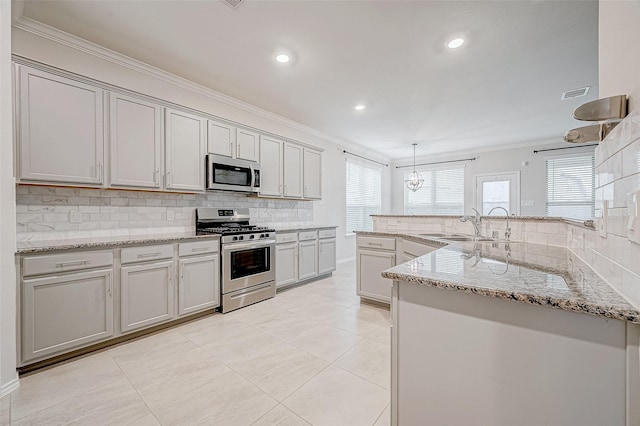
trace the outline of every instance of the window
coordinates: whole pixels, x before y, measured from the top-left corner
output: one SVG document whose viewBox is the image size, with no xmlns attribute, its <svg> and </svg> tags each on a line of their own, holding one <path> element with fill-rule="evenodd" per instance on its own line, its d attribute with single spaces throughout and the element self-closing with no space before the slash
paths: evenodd
<svg viewBox="0 0 640 426">
<path fill-rule="evenodd" d="M 346 220 L 347 234 L 350 234 L 357 230 L 366 231 L 371 231 L 373 226 L 372 220 L 370 214 L 381 214 L 381 172 L 378 168 L 350 160 L 346 160 Z"/>
<path fill-rule="evenodd" d="M 448 215 L 464 214 L 464 167 L 457 167 L 453 168 L 429 170 L 420 172 L 424 180 L 423 187 L 415 192 L 412 191 L 405 187 L 404 204 L 404 210 L 405 214 Z M 405 174 L 405 180 L 408 179 L 410 171 Z"/>
<path fill-rule="evenodd" d="M 579 219 L 590 219 L 594 217 L 594 154 L 588 154 L 579 156 L 550 158 L 546 160 L 546 184 L 547 190 L 546 215 Z"/>
</svg>

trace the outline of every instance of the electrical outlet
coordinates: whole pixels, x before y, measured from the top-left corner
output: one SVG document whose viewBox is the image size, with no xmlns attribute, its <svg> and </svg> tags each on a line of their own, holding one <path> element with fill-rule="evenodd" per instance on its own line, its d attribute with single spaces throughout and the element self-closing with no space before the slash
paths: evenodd
<svg viewBox="0 0 640 426">
<path fill-rule="evenodd" d="M 70 211 L 70 215 L 69 222 L 72 223 L 82 223 L 82 214 L 80 211 L 76 210 L 72 211 Z"/>
<path fill-rule="evenodd" d="M 167 221 L 174 221 L 175 219 L 175 211 L 173 210 L 167 210 L 166 217 Z"/>
</svg>

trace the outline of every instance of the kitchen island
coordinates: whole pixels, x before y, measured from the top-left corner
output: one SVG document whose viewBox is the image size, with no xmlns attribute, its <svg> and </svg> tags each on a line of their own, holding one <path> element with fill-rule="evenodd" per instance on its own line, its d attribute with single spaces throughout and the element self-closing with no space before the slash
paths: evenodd
<svg viewBox="0 0 640 426">
<path fill-rule="evenodd" d="M 392 424 L 409 425 L 415 424 L 568 425 L 637 425 L 640 382 L 638 347 L 640 332 L 640 311 L 624 299 L 567 248 L 521 242 L 490 242 L 458 243 L 441 248 L 385 271 L 382 276 L 393 280 L 392 299 Z"/>
</svg>

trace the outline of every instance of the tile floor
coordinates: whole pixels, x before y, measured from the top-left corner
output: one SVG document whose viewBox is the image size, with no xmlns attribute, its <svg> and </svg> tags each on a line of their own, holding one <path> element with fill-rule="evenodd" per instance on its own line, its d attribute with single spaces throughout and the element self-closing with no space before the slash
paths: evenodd
<svg viewBox="0 0 640 426">
<path fill-rule="evenodd" d="M 361 303 L 355 292 L 355 263 L 345 263 L 330 277 L 280 293 L 273 299 L 224 315 L 216 314 L 43 371 L 22 377 L 20 388 L 10 396 L 11 425 L 186 425 L 190 424 L 263 425 L 389 425 L 390 379 L 390 317 L 387 309 Z"/>
</svg>

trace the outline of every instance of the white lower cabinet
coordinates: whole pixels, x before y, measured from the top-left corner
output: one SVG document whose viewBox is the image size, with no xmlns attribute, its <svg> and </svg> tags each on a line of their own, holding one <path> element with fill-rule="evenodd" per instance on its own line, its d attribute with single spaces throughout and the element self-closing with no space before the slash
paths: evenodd
<svg viewBox="0 0 640 426">
<path fill-rule="evenodd" d="M 391 295 L 392 280 L 381 277 L 381 272 L 396 265 L 396 256 L 395 252 L 389 252 L 369 250 L 361 250 L 359 249 L 357 253 L 357 294 L 362 297 L 390 303 Z"/>
<path fill-rule="evenodd" d="M 298 254 L 298 280 L 300 281 L 318 276 L 318 248 L 317 231 L 306 231 L 299 233 Z"/>
<path fill-rule="evenodd" d="M 92 270 L 37 278 L 23 279 L 22 284 L 22 297 L 21 358 L 23 363 L 34 361 L 53 356 L 110 338 L 114 334 L 113 325 L 113 269 Z"/>
<path fill-rule="evenodd" d="M 276 287 L 292 284 L 298 281 L 298 242 L 289 242 L 291 243 L 276 244 Z"/>
<path fill-rule="evenodd" d="M 178 310 L 178 315 L 185 315 L 200 311 L 204 309 L 216 307 L 220 305 L 220 274 L 219 257 L 217 253 L 213 255 L 198 256 L 183 258 L 179 260 Z"/>
<path fill-rule="evenodd" d="M 323 274 L 331 272 L 336 270 L 336 238 L 329 238 L 327 239 L 319 239 L 318 244 L 318 273 Z"/>
<path fill-rule="evenodd" d="M 173 261 L 169 260 L 160 262 L 122 266 L 121 271 L 121 329 L 123 333 L 129 332 L 167 321 L 174 317 Z"/>
</svg>

